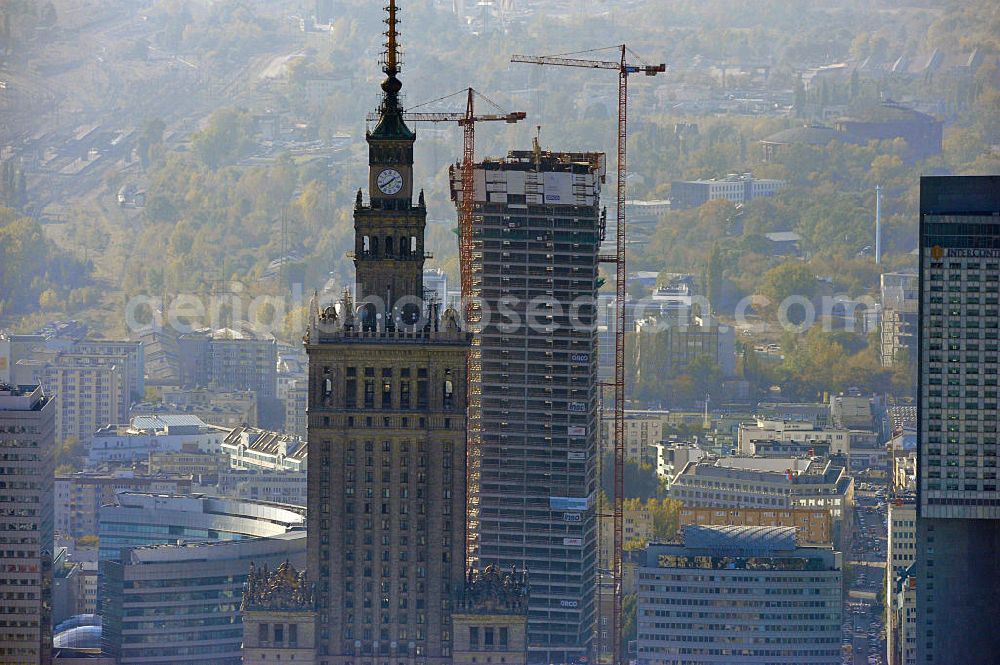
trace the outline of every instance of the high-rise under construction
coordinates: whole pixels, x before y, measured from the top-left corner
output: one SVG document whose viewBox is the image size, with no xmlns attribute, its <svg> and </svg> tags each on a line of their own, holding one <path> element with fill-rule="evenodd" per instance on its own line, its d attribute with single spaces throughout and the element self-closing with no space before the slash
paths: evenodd
<svg viewBox="0 0 1000 665">
<path fill-rule="evenodd" d="M 470 526 L 478 565 L 526 566 L 532 575 L 529 608 L 529 662 L 566 663 L 588 656 L 595 626 L 597 450 L 599 419 L 598 340 L 596 309 L 599 250 L 603 234 L 600 191 L 605 174 L 605 157 L 599 153 L 566 153 L 541 151 L 536 144 L 533 151 L 512 151 L 506 158 L 485 160 L 474 167 L 473 287 L 478 334 L 473 346 L 471 416 Z M 463 197 L 461 168 L 451 169 L 452 197 L 459 207 Z"/>
</svg>

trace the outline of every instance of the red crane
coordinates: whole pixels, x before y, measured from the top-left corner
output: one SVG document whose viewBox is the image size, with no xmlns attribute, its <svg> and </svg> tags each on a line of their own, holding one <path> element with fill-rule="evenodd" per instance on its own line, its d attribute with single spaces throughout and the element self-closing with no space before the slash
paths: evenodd
<svg viewBox="0 0 1000 665">
<path fill-rule="evenodd" d="M 551 56 L 513 55 L 510 62 L 614 70 L 619 71 L 617 150 L 618 154 L 616 255 L 601 255 L 600 261 L 616 264 L 616 285 L 615 372 L 612 384 L 615 392 L 614 461 L 614 533 L 613 564 L 614 594 L 612 636 L 612 662 L 617 665 L 621 662 L 622 630 L 622 578 L 624 466 L 624 364 L 626 276 L 625 245 L 625 213 L 628 75 L 642 73 L 649 77 L 665 72 L 665 64 L 652 65 L 627 63 L 627 55 L 637 56 L 623 44 L 615 48 L 621 52 L 618 61 L 596 60 L 566 57 L 605 49 Z"/>
<path fill-rule="evenodd" d="M 472 234 L 474 198 L 475 123 L 501 121 L 510 125 L 526 118 L 526 112 L 506 112 L 488 98 L 471 88 L 413 107 L 402 114 L 404 120 L 414 122 L 456 122 L 463 130 L 462 195 L 459 219 L 459 246 L 461 295 L 467 322 L 473 322 L 474 311 L 472 295 Z M 466 544 L 467 564 L 471 565 L 474 556 L 478 519 L 478 506 L 475 499 L 478 495 L 480 426 L 481 372 L 481 356 L 478 340 L 474 340 L 470 353 L 467 374 L 469 402 L 469 415 L 467 449 L 467 489 L 470 499 L 468 509 Z M 422 112 L 415 109 L 437 104 L 462 94 L 466 95 L 465 112 Z M 483 100 L 495 109 L 493 113 L 477 114 L 475 110 L 475 98 Z M 377 114 L 369 114 L 368 121 L 378 121 Z"/>
<path fill-rule="evenodd" d="M 500 121 L 512 124 L 526 118 L 526 112 L 506 112 L 486 97 L 470 87 L 466 89 L 414 107 L 403 113 L 403 120 L 414 122 L 454 122 L 463 128 L 463 151 L 462 172 L 463 192 L 473 192 L 474 153 L 475 149 L 475 124 L 479 122 Z M 461 292 L 464 301 L 467 307 L 471 297 L 472 224 L 474 196 L 463 196 L 459 224 L 461 276 Z M 444 101 L 462 94 L 466 94 L 466 107 L 464 112 L 419 112 L 415 109 Z M 494 107 L 497 112 L 478 115 L 475 110 L 475 101 L 477 97 Z M 368 114 L 368 121 L 378 121 L 378 114 Z"/>
</svg>

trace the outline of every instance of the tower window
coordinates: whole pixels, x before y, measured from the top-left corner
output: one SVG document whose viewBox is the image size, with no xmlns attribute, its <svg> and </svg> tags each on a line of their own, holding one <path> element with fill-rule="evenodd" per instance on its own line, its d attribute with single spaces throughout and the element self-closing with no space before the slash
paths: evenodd
<svg viewBox="0 0 1000 665">
<path fill-rule="evenodd" d="M 394 242 L 392 236 L 386 236 L 385 241 L 385 257 L 392 257 L 394 253 Z"/>
<path fill-rule="evenodd" d="M 453 388 L 454 388 L 451 376 L 451 371 L 449 368 L 445 373 L 446 375 L 443 384 L 443 404 L 445 409 L 451 408 L 453 395 Z"/>
</svg>

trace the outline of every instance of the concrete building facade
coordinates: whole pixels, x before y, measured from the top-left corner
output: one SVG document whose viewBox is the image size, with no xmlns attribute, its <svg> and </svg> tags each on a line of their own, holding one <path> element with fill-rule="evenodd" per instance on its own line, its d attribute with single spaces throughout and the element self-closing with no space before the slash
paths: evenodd
<svg viewBox="0 0 1000 665">
<path fill-rule="evenodd" d="M 854 483 L 844 468 L 828 460 L 804 458 L 750 458 L 728 457 L 715 459 L 709 458 L 688 465 L 676 478 L 670 490 L 670 496 L 682 501 L 685 506 L 729 508 L 820 508 L 830 511 L 833 527 L 833 542 L 841 552 L 849 549 L 854 498 Z"/>
<path fill-rule="evenodd" d="M 102 653 L 114 658 L 117 665 L 144 665 L 152 663 L 242 665 L 243 626 L 240 608 L 243 588 L 249 573 L 250 562 L 273 569 L 288 561 L 299 568 L 305 565 L 305 531 L 296 530 L 273 536 L 234 541 L 146 546 L 127 550 L 120 560 L 107 562 L 105 567 L 103 616 Z"/>
<path fill-rule="evenodd" d="M 797 546 L 793 527 L 686 526 L 683 531 L 683 544 L 651 545 L 646 551 L 645 565 L 639 569 L 637 612 L 638 665 L 697 665 L 746 663 L 839 665 L 841 661 L 842 577 L 841 555 L 829 547 Z"/>
<path fill-rule="evenodd" d="M 319 313 L 313 303 L 305 343 L 309 361 L 308 450 L 309 570 L 316 583 L 317 664 L 342 665 L 376 661 L 447 665 L 452 657 L 451 603 L 464 582 L 466 559 L 466 491 L 467 359 L 472 337 L 461 329 L 457 311 L 424 302 L 426 203 L 413 189 L 413 147 L 417 136 L 404 124 L 396 59 L 395 5 L 390 2 L 382 98 L 377 125 L 366 135 L 369 151 L 368 204 L 359 189 L 354 211 L 356 291 Z"/>
<path fill-rule="evenodd" d="M 223 442 L 230 430 L 224 427 L 207 424 L 195 415 L 135 416 L 129 424 L 106 424 L 95 431 L 88 450 L 88 463 L 93 466 L 109 463 L 116 464 L 127 464 L 148 459 L 149 453 L 177 451 L 190 447 L 204 452 L 219 453 Z"/>
<path fill-rule="evenodd" d="M 38 385 L 13 387 L 8 384 L 0 384 L 0 523 L 0 662 L 11 665 L 47 665 L 52 662 L 52 622 L 51 618 L 53 566 L 53 493 L 55 430 L 55 404 Z"/>
<path fill-rule="evenodd" d="M 995 602 L 1000 592 L 1000 497 L 997 484 L 998 430 L 998 315 L 1000 292 L 1000 175 L 959 177 L 925 177 L 921 178 L 919 247 L 920 263 L 917 510 L 917 661 L 923 665 L 959 662 L 970 665 L 992 662 L 1000 648 L 1000 632 L 995 629 Z"/>
<path fill-rule="evenodd" d="M 529 662 L 567 662 L 588 654 L 594 630 L 597 557 L 596 489 L 599 418 L 597 288 L 599 247 L 603 236 L 600 193 L 605 174 L 604 154 L 543 152 L 536 143 L 534 151 L 512 151 L 505 157 L 475 164 L 473 193 L 463 191 L 460 169 L 451 168 L 452 198 L 460 208 L 464 196 L 472 196 L 476 222 L 473 233 L 473 294 L 490 315 L 478 325 L 482 393 L 471 404 L 472 418 L 477 418 L 481 439 L 472 471 L 470 526 L 476 535 L 474 545 L 480 566 L 527 566 L 533 575 L 528 628 Z"/>
<path fill-rule="evenodd" d="M 671 204 L 674 209 L 692 208 L 698 207 L 711 200 L 725 200 L 735 203 L 745 203 L 760 197 L 773 196 L 787 185 L 786 181 L 771 179 L 756 179 L 749 173 L 743 174 L 731 174 L 722 179 L 716 180 L 673 181 L 671 187 Z"/>
</svg>

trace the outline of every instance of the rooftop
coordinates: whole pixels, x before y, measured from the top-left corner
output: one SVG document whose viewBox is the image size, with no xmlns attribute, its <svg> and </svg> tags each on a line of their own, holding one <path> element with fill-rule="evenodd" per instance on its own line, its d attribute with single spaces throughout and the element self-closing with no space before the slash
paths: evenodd
<svg viewBox="0 0 1000 665">
<path fill-rule="evenodd" d="M 40 385 L 23 385 L 15 386 L 0 382 L 0 411 L 33 411 L 40 410 L 49 400 L 44 395 Z"/>
<path fill-rule="evenodd" d="M 763 139 L 762 143 L 783 145 L 794 144 L 800 144 L 820 146 L 825 146 L 833 141 L 839 141 L 845 143 L 856 143 L 854 139 L 845 133 L 833 128 L 821 125 L 806 125 L 788 129 L 778 132 Z"/>
<path fill-rule="evenodd" d="M 774 526 L 735 526 L 685 525 L 682 532 L 683 542 L 686 547 L 756 555 L 796 549 L 796 527 Z"/>
</svg>

